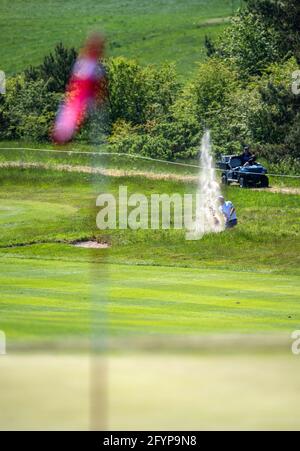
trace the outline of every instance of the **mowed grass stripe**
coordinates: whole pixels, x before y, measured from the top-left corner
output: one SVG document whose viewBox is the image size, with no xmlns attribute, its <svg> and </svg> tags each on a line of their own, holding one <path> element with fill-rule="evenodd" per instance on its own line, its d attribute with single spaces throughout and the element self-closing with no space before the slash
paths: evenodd
<svg viewBox="0 0 300 451">
<path fill-rule="evenodd" d="M 0 259 L 0 272 L 9 274 L 10 290 L 8 284 L 1 298 L 1 310 L 0 329 L 5 331 L 10 339 L 39 339 L 89 336 L 92 322 L 98 327 L 99 335 L 105 330 L 114 335 L 127 334 L 137 334 L 141 336 L 149 334 L 192 334 L 232 332 L 289 332 L 300 327 L 300 284 L 297 277 L 241 273 L 230 271 L 193 270 L 181 268 L 153 267 L 131 267 L 119 265 L 109 266 L 110 272 L 106 281 L 110 287 L 107 298 L 102 297 L 100 286 L 103 273 L 101 264 L 91 278 L 89 266 L 85 263 L 51 262 L 38 262 L 26 259 Z M 60 269 L 67 272 L 67 284 L 62 283 Z M 186 289 L 188 280 L 189 290 Z"/>
</svg>

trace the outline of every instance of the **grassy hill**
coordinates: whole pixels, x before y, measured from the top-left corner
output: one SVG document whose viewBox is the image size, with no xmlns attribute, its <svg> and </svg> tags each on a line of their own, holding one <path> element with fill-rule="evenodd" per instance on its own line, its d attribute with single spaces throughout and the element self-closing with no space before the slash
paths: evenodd
<svg viewBox="0 0 300 451">
<path fill-rule="evenodd" d="M 32 64 L 38 64 L 44 55 L 51 51 L 56 43 L 61 41 L 65 44 L 80 47 L 88 32 L 92 30 L 102 30 L 108 37 L 108 55 L 121 55 L 138 59 L 142 63 L 160 63 L 164 61 L 176 61 L 180 74 L 187 74 L 194 68 L 194 63 L 202 59 L 204 55 L 203 43 L 205 35 L 214 36 L 223 29 L 228 18 L 239 5 L 241 0 L 153 0 L 149 1 L 145 0 L 87 0 L 83 3 L 79 0 L 68 0 L 63 2 L 50 0 L 39 2 L 32 0 L 0 0 L 0 21 L 1 35 L 0 39 L 1 53 L 0 69 L 9 74 L 19 71 Z"/>
</svg>

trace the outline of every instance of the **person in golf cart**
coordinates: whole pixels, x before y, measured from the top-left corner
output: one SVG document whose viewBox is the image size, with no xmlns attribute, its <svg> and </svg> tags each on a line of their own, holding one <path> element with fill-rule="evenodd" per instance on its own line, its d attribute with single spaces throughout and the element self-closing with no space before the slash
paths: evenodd
<svg viewBox="0 0 300 451">
<path fill-rule="evenodd" d="M 237 217 L 236 210 L 232 202 L 230 201 L 225 201 L 225 199 L 223 196 L 219 196 L 218 199 L 220 205 L 219 210 L 223 215 L 225 220 L 225 228 L 227 229 L 235 227 L 238 223 Z"/>
<path fill-rule="evenodd" d="M 241 166 L 245 166 L 244 167 L 255 163 L 256 157 L 251 151 L 249 146 L 245 146 L 244 149 L 243 154 L 239 157 L 241 161 Z"/>
</svg>

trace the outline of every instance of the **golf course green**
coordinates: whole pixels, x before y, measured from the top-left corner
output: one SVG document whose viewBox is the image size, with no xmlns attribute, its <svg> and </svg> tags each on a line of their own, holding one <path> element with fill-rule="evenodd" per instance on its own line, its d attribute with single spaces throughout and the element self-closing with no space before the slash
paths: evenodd
<svg viewBox="0 0 300 451">
<path fill-rule="evenodd" d="M 1 169 L 0 208 L 0 223 L 4 226 L 0 241 L 0 258 L 2 295 L 0 328 L 6 331 L 9 343 L 24 341 L 62 340 L 68 337 L 77 341 L 85 341 L 95 327 L 99 335 L 108 334 L 113 337 L 148 336 L 177 336 L 232 333 L 290 333 L 300 326 L 299 285 L 300 214 L 299 195 L 268 191 L 244 190 L 235 187 L 227 188 L 226 195 L 236 206 L 240 222 L 236 230 L 205 236 L 202 240 L 186 241 L 183 230 L 123 230 L 101 231 L 96 228 L 96 196 L 102 192 L 117 194 L 119 185 L 127 185 L 129 192 L 157 193 L 194 192 L 197 184 L 174 179 L 155 179 L 127 175 L 113 177 L 49 169 L 17 168 Z M 73 242 L 93 240 L 107 244 L 107 248 L 94 249 L 75 247 Z"/>
</svg>

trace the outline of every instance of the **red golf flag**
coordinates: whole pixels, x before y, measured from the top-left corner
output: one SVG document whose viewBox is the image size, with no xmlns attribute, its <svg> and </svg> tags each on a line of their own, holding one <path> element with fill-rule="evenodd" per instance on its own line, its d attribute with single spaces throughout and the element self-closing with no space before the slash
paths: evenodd
<svg viewBox="0 0 300 451">
<path fill-rule="evenodd" d="M 62 144 L 71 140 L 84 121 L 88 111 L 94 104 L 104 99 L 105 95 L 105 71 L 100 61 L 103 56 L 104 50 L 104 40 L 102 36 L 94 33 L 87 41 L 74 66 L 70 80 L 67 89 L 65 99 L 58 112 L 52 134 L 53 139 L 57 144 Z"/>
</svg>

